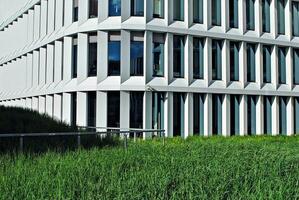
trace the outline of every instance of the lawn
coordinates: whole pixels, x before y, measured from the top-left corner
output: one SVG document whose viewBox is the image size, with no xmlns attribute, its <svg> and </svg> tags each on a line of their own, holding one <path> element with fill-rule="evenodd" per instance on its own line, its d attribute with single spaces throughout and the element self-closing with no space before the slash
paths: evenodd
<svg viewBox="0 0 299 200">
<path fill-rule="evenodd" d="M 120 146 L 113 147 L 95 148 L 88 150 L 79 150 L 62 153 L 49 152 L 40 154 L 15 155 L 9 154 L 3 154 L 0 158 L 0 199 L 7 199 L 299 199 L 299 137 L 241 137 L 224 138 L 218 137 L 206 138 L 194 137 L 187 140 L 177 139 L 167 139 L 164 147 L 161 140 L 130 143 L 127 152 Z"/>
</svg>

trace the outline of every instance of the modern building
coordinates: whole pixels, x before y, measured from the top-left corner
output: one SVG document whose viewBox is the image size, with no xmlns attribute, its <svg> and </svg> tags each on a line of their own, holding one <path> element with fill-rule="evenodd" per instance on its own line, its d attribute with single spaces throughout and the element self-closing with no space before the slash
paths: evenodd
<svg viewBox="0 0 299 200">
<path fill-rule="evenodd" d="M 0 14 L 0 101 L 2 105 L 23 107 L 39 111 L 74 125 L 87 126 L 156 129 L 166 129 L 166 136 L 215 135 L 293 135 L 299 132 L 299 1 L 295 0 L 29 0 L 25 1 L 13 0 L 1 0 L 0 5 L 2 14 Z"/>
</svg>

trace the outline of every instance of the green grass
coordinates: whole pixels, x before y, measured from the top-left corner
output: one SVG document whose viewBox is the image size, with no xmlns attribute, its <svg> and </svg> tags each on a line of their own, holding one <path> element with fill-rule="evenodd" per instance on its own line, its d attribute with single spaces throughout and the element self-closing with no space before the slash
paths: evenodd
<svg viewBox="0 0 299 200">
<path fill-rule="evenodd" d="M 207 138 L 194 137 L 187 140 L 175 139 L 168 139 L 164 147 L 161 141 L 148 141 L 135 143 L 130 143 L 127 153 L 121 146 L 117 147 L 94 148 L 90 150 L 81 150 L 63 153 L 48 152 L 44 154 L 26 155 L 1 155 L 0 160 L 0 199 L 7 199 L 247 199 L 299 199 L 299 137 L 241 137 L 223 138 L 219 137 Z"/>
</svg>

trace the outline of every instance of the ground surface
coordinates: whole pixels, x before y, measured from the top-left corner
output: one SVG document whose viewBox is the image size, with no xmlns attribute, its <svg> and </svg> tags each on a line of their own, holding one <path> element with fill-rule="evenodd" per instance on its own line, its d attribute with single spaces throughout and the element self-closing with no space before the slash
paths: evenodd
<svg viewBox="0 0 299 200">
<path fill-rule="evenodd" d="M 127 153 L 122 147 L 108 147 L 100 149 L 82 150 L 64 153 L 45 153 L 38 155 L 11 155 L 5 154 L 0 156 L 0 199 L 7 199 L 299 199 L 299 137 L 277 137 L 213 138 L 204 139 L 195 137 L 184 141 L 180 139 L 167 140 L 164 147 L 161 141 L 138 142 L 137 144 L 130 143 Z"/>
</svg>

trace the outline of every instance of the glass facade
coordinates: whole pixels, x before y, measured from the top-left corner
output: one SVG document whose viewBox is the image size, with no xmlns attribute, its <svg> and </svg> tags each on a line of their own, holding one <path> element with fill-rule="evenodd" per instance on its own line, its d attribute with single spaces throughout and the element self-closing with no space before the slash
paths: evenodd
<svg viewBox="0 0 299 200">
<path fill-rule="evenodd" d="M 158 34 L 154 34 L 153 43 L 153 76 L 156 77 L 163 77 L 164 75 L 164 54 L 165 48 L 164 50 L 165 42 L 164 35 Z"/>
<path fill-rule="evenodd" d="M 235 42 L 230 42 L 230 80 L 233 81 L 239 81 L 239 45 L 240 47 L 239 43 Z"/>
<path fill-rule="evenodd" d="M 299 2 L 293 1 L 292 2 L 292 22 L 293 36 L 299 36 Z"/>
<path fill-rule="evenodd" d="M 256 74 L 255 76 L 256 71 L 255 56 L 256 47 L 255 44 L 247 44 L 247 75 L 247 82 L 255 82 L 256 78 Z"/>
<path fill-rule="evenodd" d="M 120 127 L 120 92 L 109 91 L 108 93 L 107 91 L 107 126 L 110 127 Z"/>
<path fill-rule="evenodd" d="M 185 40 L 184 36 L 174 36 L 173 39 L 173 76 L 176 78 L 183 78 L 184 76 L 184 50 Z"/>
<path fill-rule="evenodd" d="M 131 0 L 131 16 L 144 16 L 144 0 Z"/>
<path fill-rule="evenodd" d="M 73 38 L 72 54 L 72 78 L 77 78 L 77 68 L 78 52 L 78 46 L 77 41 L 78 41 L 76 37 Z"/>
<path fill-rule="evenodd" d="M 177 21 L 184 21 L 184 0 L 173 0 L 173 19 Z"/>
<path fill-rule="evenodd" d="M 152 95 L 152 128 L 155 129 L 164 129 L 164 108 L 165 94 L 161 92 L 153 92 Z"/>
<path fill-rule="evenodd" d="M 212 134 L 215 135 L 222 135 L 222 108 L 223 96 L 221 95 L 213 95 L 212 100 Z"/>
<path fill-rule="evenodd" d="M 286 84 L 286 52 L 287 54 L 286 48 L 280 47 L 278 49 L 278 78 L 279 84 Z"/>
<path fill-rule="evenodd" d="M 193 78 L 196 79 L 203 79 L 204 77 L 204 43 L 203 39 L 199 38 L 193 38 Z"/>
<path fill-rule="evenodd" d="M 77 118 L 77 94 L 78 93 L 74 92 L 72 93 L 71 94 L 71 126 L 76 126 Z"/>
<path fill-rule="evenodd" d="M 256 135 L 256 110 L 257 100 L 257 96 L 247 96 L 247 110 L 248 128 L 248 135 Z"/>
<path fill-rule="evenodd" d="M 279 100 L 279 133 L 282 135 L 286 135 L 287 133 L 287 112 L 286 114 L 287 110 L 287 98 L 285 97 L 280 97 Z"/>
<path fill-rule="evenodd" d="M 109 0 L 109 16 L 121 16 L 121 0 Z"/>
<path fill-rule="evenodd" d="M 293 80 L 294 84 L 299 85 L 299 49 L 294 49 L 293 52 Z"/>
<path fill-rule="evenodd" d="M 120 41 L 109 41 L 108 44 L 108 76 L 120 76 L 121 56 L 121 45 Z"/>
<path fill-rule="evenodd" d="M 212 43 L 212 79 L 215 80 L 222 80 L 222 41 L 218 40 L 213 40 Z"/>
<path fill-rule="evenodd" d="M 262 28 L 263 32 L 270 32 L 270 5 L 271 1 L 269 0 L 262 0 Z"/>
<path fill-rule="evenodd" d="M 212 10 L 211 15 L 212 13 L 212 25 L 217 26 L 221 26 L 221 0 L 211 0 L 211 4 Z"/>
<path fill-rule="evenodd" d="M 130 59 L 131 57 L 130 66 L 131 66 L 130 71 L 130 75 L 133 76 L 143 76 L 144 70 L 144 42 L 142 41 L 136 41 L 132 40 L 131 42 L 130 49 Z"/>
<path fill-rule="evenodd" d="M 93 76 L 97 76 L 97 34 L 91 34 L 89 37 L 88 54 L 88 75 L 89 77 Z"/>
<path fill-rule="evenodd" d="M 93 127 L 97 126 L 96 125 L 96 92 L 88 92 L 87 95 L 87 125 Z"/>
<path fill-rule="evenodd" d="M 240 104 L 240 96 L 235 95 L 231 95 L 230 98 L 230 105 L 231 111 L 230 109 L 231 118 L 230 122 L 231 130 L 231 135 L 240 135 L 240 114 L 239 110 Z"/>
<path fill-rule="evenodd" d="M 238 28 L 238 0 L 229 0 L 229 18 L 230 28 Z"/>
<path fill-rule="evenodd" d="M 142 92 L 131 92 L 130 95 L 130 128 L 143 128 L 143 101 L 144 93 Z"/>
<path fill-rule="evenodd" d="M 193 129 L 194 135 L 204 135 L 204 107 L 205 95 L 203 94 L 194 93 L 193 96 L 193 111 L 194 121 L 193 125 L 194 131 Z"/>
<path fill-rule="evenodd" d="M 297 97 L 295 98 L 294 99 L 294 131 L 297 136 L 299 133 L 299 98 Z"/>
<path fill-rule="evenodd" d="M 89 0 L 89 18 L 94 18 L 98 17 L 98 0 Z"/>
<path fill-rule="evenodd" d="M 247 30 L 255 30 L 255 7 L 254 9 L 255 0 L 246 0 L 246 26 Z"/>
<path fill-rule="evenodd" d="M 271 83 L 271 47 L 269 46 L 263 46 L 263 82 L 266 83 Z"/>
<path fill-rule="evenodd" d="M 164 0 L 153 0 L 153 17 L 156 18 L 164 18 Z"/>
<path fill-rule="evenodd" d="M 79 11 L 78 4 L 79 6 L 78 0 L 73 0 L 73 22 L 79 21 L 78 20 L 78 16 L 79 18 L 78 13 L 79 15 L 78 11 Z"/>
<path fill-rule="evenodd" d="M 263 104 L 264 108 L 264 134 L 268 134 L 271 135 L 272 133 L 272 109 L 273 97 L 269 96 L 264 96 L 264 106 Z"/>
<path fill-rule="evenodd" d="M 201 23 L 202 25 L 203 21 L 203 0 L 193 0 L 193 22 L 196 23 Z"/>
<path fill-rule="evenodd" d="M 173 136 L 183 136 L 184 134 L 184 108 L 185 94 L 183 93 L 173 93 Z"/>
<path fill-rule="evenodd" d="M 277 22 L 278 34 L 285 34 L 285 12 L 286 0 L 277 0 Z"/>
</svg>

